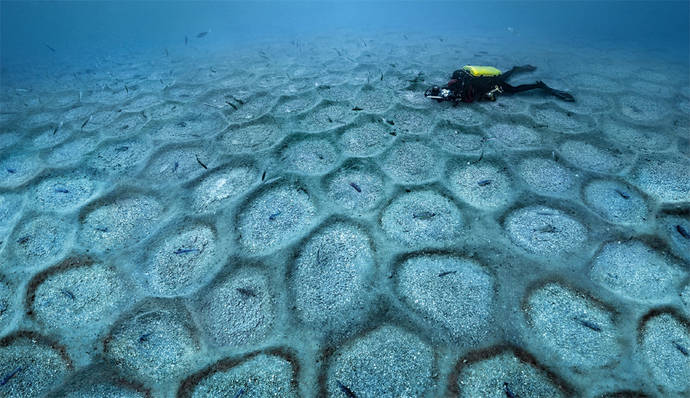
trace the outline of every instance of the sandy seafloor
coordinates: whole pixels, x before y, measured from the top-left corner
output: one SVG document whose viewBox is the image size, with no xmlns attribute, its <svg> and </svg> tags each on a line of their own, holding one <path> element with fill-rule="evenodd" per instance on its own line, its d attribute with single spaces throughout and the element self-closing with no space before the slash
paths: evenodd
<svg viewBox="0 0 690 398">
<path fill-rule="evenodd" d="M 62 67 L 9 72 L 3 77 L 0 139 L 0 396 L 135 397 L 517 397 L 690 396 L 690 286 L 687 281 L 690 256 L 690 94 L 687 63 L 666 62 L 662 53 L 484 39 L 388 35 L 267 42 L 225 52 L 179 47 L 147 55 L 95 58 L 88 70 Z M 508 67 L 530 63 L 537 71 L 510 79 L 512 83 L 543 81 L 575 94 L 576 104 L 533 93 L 455 107 L 423 99 L 427 86 L 446 82 L 451 72 L 465 63 Z"/>
</svg>

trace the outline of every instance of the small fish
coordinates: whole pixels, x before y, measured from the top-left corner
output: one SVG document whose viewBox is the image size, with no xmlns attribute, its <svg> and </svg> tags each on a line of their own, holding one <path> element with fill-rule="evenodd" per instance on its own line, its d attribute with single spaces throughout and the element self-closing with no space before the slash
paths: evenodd
<svg viewBox="0 0 690 398">
<path fill-rule="evenodd" d="M 208 167 L 203 163 L 201 161 L 198 156 L 199 155 L 195 155 L 196 157 L 197 162 L 205 169 L 208 169 Z"/>
<path fill-rule="evenodd" d="M 261 178 L 262 183 L 265 179 L 266 175 L 266 171 L 264 170 L 261 177 Z"/>
<path fill-rule="evenodd" d="M 12 174 L 16 173 L 16 169 L 12 168 L 6 168 L 7 172 L 11 174 Z"/>
<path fill-rule="evenodd" d="M 686 357 L 690 355 L 687 348 L 675 341 L 673 341 L 673 344 L 678 351 L 679 351 Z"/>
<path fill-rule="evenodd" d="M 4 386 L 6 384 L 24 368 L 20 367 L 22 366 L 18 367 L 8 374 L 1 379 L 3 380 L 0 380 L 0 386 Z"/>
<path fill-rule="evenodd" d="M 188 36 L 185 35 L 185 41 L 184 39 L 185 45 L 188 45 Z"/>
<path fill-rule="evenodd" d="M 352 111 L 362 111 L 363 109 L 357 106 L 356 105 L 353 109 L 352 107 Z"/>
<path fill-rule="evenodd" d="M 181 248 L 173 252 L 174 254 L 178 255 L 185 254 L 193 252 L 199 252 L 199 249 L 193 248 L 187 249 L 183 249 Z"/>
<path fill-rule="evenodd" d="M 347 398 L 356 398 L 356 396 L 354 392 L 349 388 L 343 384 L 343 383 L 336 379 L 336 382 L 339 389 L 344 393 Z"/>
<path fill-rule="evenodd" d="M 118 152 L 124 152 L 128 150 L 129 148 L 129 146 L 122 146 L 115 148 L 115 151 Z"/>
<path fill-rule="evenodd" d="M 75 295 L 70 291 L 66 289 L 61 289 L 61 293 L 72 300 L 75 300 Z"/>
<path fill-rule="evenodd" d="M 270 221 L 274 221 L 277 217 L 278 216 L 281 214 L 281 211 L 277 211 L 277 212 L 270 215 L 269 218 Z"/>
<path fill-rule="evenodd" d="M 389 131 L 389 135 L 393 136 L 397 136 L 397 133 L 395 131 L 391 131 L 390 133 Z"/>
<path fill-rule="evenodd" d="M 140 336 L 138 340 L 140 342 L 138 343 L 143 343 L 149 340 L 149 337 L 154 333 L 150 332 L 148 333 L 146 333 Z"/>
<path fill-rule="evenodd" d="M 511 390 L 507 382 L 504 382 L 504 391 L 507 398 L 516 398 L 516 396 Z"/>
<path fill-rule="evenodd" d="M 596 324 L 590 321 L 576 317 L 574 319 L 577 321 L 582 325 L 597 332 L 601 332 L 602 329 Z"/>
<path fill-rule="evenodd" d="M 403 38 L 406 40 L 408 40 L 408 36 L 404 34 L 403 33 Z"/>
<path fill-rule="evenodd" d="M 330 116 L 327 116 L 327 119 L 329 123 L 333 123 L 333 121 Z"/>
<path fill-rule="evenodd" d="M 174 173 L 178 170 L 179 166 L 179 162 L 175 161 L 177 162 L 174 162 L 174 164 L 173 173 Z"/>
<path fill-rule="evenodd" d="M 17 243 L 21 245 L 26 244 L 29 240 L 30 238 L 31 237 L 27 235 L 22 237 L 17 240 Z"/>
<path fill-rule="evenodd" d="M 252 289 L 239 287 L 240 288 L 236 288 L 237 291 L 242 294 L 246 296 L 255 297 L 257 297 L 257 295 L 255 291 L 253 290 Z"/>
<path fill-rule="evenodd" d="M 238 110 L 238 107 L 232 103 L 228 101 L 226 101 L 226 105 L 227 104 L 233 108 L 234 110 Z"/>
<path fill-rule="evenodd" d="M 91 119 L 91 116 L 89 116 L 89 118 L 85 120 L 81 127 L 82 130 L 88 123 Z"/>
<path fill-rule="evenodd" d="M 243 101 L 239 99 L 234 97 L 235 96 L 230 96 L 234 101 L 239 103 L 240 105 L 244 105 L 244 101 Z"/>
<path fill-rule="evenodd" d="M 366 41 L 363 39 L 361 40 L 365 48 L 367 47 Z"/>
<path fill-rule="evenodd" d="M 618 189 L 615 189 L 615 192 L 619 194 L 622 198 L 627 199 L 631 198 L 629 197 L 631 196 L 622 191 Z"/>
<path fill-rule="evenodd" d="M 205 37 L 208 33 L 210 33 L 211 30 L 210 27 L 208 31 L 201 32 L 196 35 L 197 38 L 201 38 Z"/>
<path fill-rule="evenodd" d="M 233 398 L 240 398 L 245 392 L 246 391 L 244 387 L 241 387 L 234 396 Z"/>
<path fill-rule="evenodd" d="M 380 77 L 380 81 L 383 81 L 384 76 L 383 73 L 382 73 Z"/>
<path fill-rule="evenodd" d="M 53 190 L 57 193 L 69 193 L 69 189 L 68 191 L 66 188 L 58 187 L 57 187 Z"/>
<path fill-rule="evenodd" d="M 349 185 L 356 190 L 356 191 L 361 193 L 361 189 L 359 185 L 354 182 L 350 182 Z"/>
<path fill-rule="evenodd" d="M 488 179 L 484 179 L 486 180 L 482 180 L 478 181 L 478 185 L 481 186 L 485 186 L 491 184 L 492 181 Z"/>
<path fill-rule="evenodd" d="M 223 107 L 208 103 L 204 103 L 204 105 L 220 110 L 223 110 Z"/>
<path fill-rule="evenodd" d="M 386 120 L 386 124 L 387 123 L 391 125 L 395 125 L 394 121 L 392 120 Z"/>
<path fill-rule="evenodd" d="M 439 273 L 438 276 L 441 277 L 447 276 L 447 275 L 456 273 L 458 271 L 446 271 Z"/>
<path fill-rule="evenodd" d="M 169 53 L 167 48 L 165 48 L 165 51 L 166 57 L 169 56 Z"/>
<path fill-rule="evenodd" d="M 54 129 L 52 134 L 55 135 L 57 132 L 59 128 L 59 125 L 57 125 Z"/>
<path fill-rule="evenodd" d="M 483 160 L 484 153 L 484 149 L 482 148 L 479 158 L 475 161 L 470 163 L 475 164 L 481 162 L 482 158 Z"/>
<path fill-rule="evenodd" d="M 184 128 L 185 127 L 187 127 L 187 123 L 185 121 L 181 121 L 177 123 L 176 126 Z"/>
<path fill-rule="evenodd" d="M 52 47 L 46 43 L 45 45 L 50 51 L 55 52 L 57 51 Z"/>
<path fill-rule="evenodd" d="M 675 227 L 678 233 L 686 239 L 690 239 L 690 233 L 682 226 L 678 224 Z"/>
<path fill-rule="evenodd" d="M 109 231 L 107 227 L 96 227 L 95 230 L 98 230 L 96 231 L 107 233 Z"/>
<path fill-rule="evenodd" d="M 554 233 L 558 230 L 555 227 L 555 226 L 549 224 L 541 227 L 537 229 L 538 232 L 545 233 Z"/>
<path fill-rule="evenodd" d="M 432 212 L 426 211 L 422 211 L 424 212 L 415 213 L 413 214 L 413 218 L 424 220 L 430 219 L 432 218 L 437 214 Z"/>
</svg>

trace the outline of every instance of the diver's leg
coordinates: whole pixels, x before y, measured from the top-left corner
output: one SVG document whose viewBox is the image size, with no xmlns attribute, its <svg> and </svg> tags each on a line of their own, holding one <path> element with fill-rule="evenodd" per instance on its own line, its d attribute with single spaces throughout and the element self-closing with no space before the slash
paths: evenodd
<svg viewBox="0 0 690 398">
<path fill-rule="evenodd" d="M 573 102 L 575 101 L 574 97 L 570 94 L 564 91 L 554 89 L 548 86 L 543 82 L 538 80 L 537 84 L 543 89 L 550 94 L 562 100 L 569 102 Z"/>
<path fill-rule="evenodd" d="M 521 92 L 536 89 L 543 89 L 548 93 L 568 102 L 574 102 L 574 97 L 569 93 L 551 88 L 541 81 L 538 81 L 534 84 L 525 84 L 517 86 L 513 86 L 509 84 L 504 82 L 501 87 L 504 92 L 509 94 Z"/>
<path fill-rule="evenodd" d="M 531 65 L 525 65 L 521 66 L 514 66 L 513 68 L 506 72 L 501 75 L 505 81 L 506 80 L 512 75 L 515 73 L 519 73 L 530 72 L 536 70 L 536 67 L 535 67 Z"/>
<path fill-rule="evenodd" d="M 526 91 L 541 88 L 543 87 L 538 84 L 525 84 L 517 86 L 513 86 L 509 84 L 504 82 L 501 86 L 501 89 L 506 93 L 511 94 Z"/>
</svg>

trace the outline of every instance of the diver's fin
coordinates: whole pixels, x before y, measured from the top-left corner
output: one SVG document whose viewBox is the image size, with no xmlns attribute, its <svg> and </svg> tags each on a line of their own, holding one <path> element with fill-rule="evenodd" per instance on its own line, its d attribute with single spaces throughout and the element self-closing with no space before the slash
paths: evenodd
<svg viewBox="0 0 690 398">
<path fill-rule="evenodd" d="M 574 98 L 571 94 L 564 91 L 554 89 L 545 84 L 543 81 L 538 81 L 537 84 L 541 88 L 548 92 L 550 94 L 564 101 L 569 102 L 575 102 Z"/>
<path fill-rule="evenodd" d="M 571 94 L 564 91 L 559 90 L 551 89 L 550 93 L 560 99 L 567 102 L 575 102 L 575 99 Z"/>
</svg>

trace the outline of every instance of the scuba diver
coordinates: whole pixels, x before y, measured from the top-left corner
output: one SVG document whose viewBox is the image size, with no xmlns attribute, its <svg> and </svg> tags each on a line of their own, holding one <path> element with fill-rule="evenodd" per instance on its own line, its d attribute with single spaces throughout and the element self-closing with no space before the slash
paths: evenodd
<svg viewBox="0 0 690 398">
<path fill-rule="evenodd" d="M 425 97 L 439 101 L 451 101 L 455 104 L 461 101 L 467 103 L 486 99 L 492 101 L 496 101 L 496 94 L 504 93 L 511 94 L 536 89 L 540 89 L 564 101 L 575 102 L 574 97 L 569 93 L 551 88 L 542 81 L 538 81 L 534 84 L 527 84 L 512 86 L 506 82 L 513 74 L 533 71 L 537 68 L 531 65 L 515 66 L 504 74 L 495 67 L 485 66 L 474 66 L 466 65 L 461 69 L 454 71 L 449 82 L 443 87 L 434 86 L 425 91 Z"/>
</svg>

